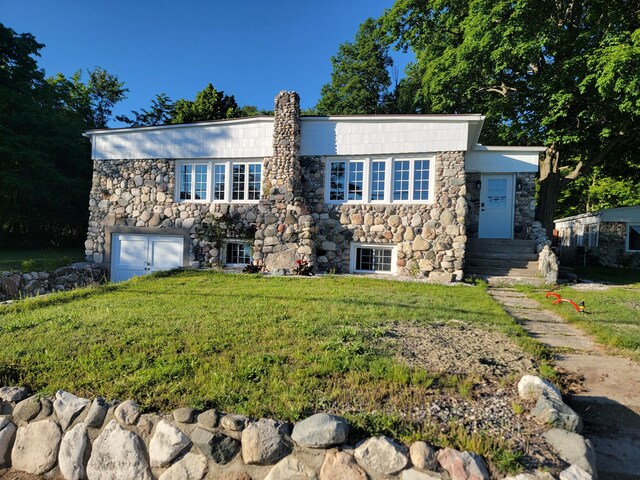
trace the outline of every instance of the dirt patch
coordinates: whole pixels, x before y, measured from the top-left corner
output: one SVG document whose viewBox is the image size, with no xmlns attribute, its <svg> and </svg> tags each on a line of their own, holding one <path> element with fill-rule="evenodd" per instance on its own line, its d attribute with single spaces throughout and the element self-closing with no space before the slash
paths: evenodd
<svg viewBox="0 0 640 480">
<path fill-rule="evenodd" d="M 58 476 L 52 477 L 47 477 L 28 474 L 29 473 L 20 472 L 10 469 L 0 468 L 0 480 L 40 480 L 45 478 L 52 479 L 57 479 L 62 478 Z"/>
<path fill-rule="evenodd" d="M 430 324 L 426 325 L 396 324 L 389 330 L 386 337 L 396 354 L 398 360 L 411 366 L 419 367 L 434 373 L 487 379 L 529 373 L 534 369 L 534 360 L 504 335 L 498 332 L 485 330 L 463 323 L 449 323 L 447 324 Z"/>
</svg>

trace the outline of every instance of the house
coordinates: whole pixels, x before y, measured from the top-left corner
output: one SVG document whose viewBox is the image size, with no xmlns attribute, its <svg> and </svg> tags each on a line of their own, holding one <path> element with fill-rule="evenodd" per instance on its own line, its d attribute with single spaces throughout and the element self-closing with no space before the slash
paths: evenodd
<svg viewBox="0 0 640 480">
<path fill-rule="evenodd" d="M 465 253 L 471 237 L 494 248 L 498 239 L 510 248 L 512 242 L 526 242 L 531 249 L 535 183 L 540 147 L 486 147 L 478 143 L 484 119 L 483 115 L 424 115 L 300 116 L 299 97 L 295 92 L 281 92 L 275 99 L 275 115 L 176 125 L 95 130 L 85 133 L 92 140 L 93 180 L 89 203 L 90 214 L 86 252 L 88 260 L 104 264 L 115 282 L 148 272 L 181 266 L 240 265 L 255 261 L 270 270 L 292 268 L 297 260 L 307 261 L 319 271 L 417 275 L 439 280 L 461 280 L 465 272 Z M 226 238 L 220 245 L 201 239 L 199 227 L 222 217 L 256 228 L 251 238 Z"/>
<path fill-rule="evenodd" d="M 640 268 L 640 205 L 627 207 L 612 208 L 559 219 L 554 221 L 555 227 L 558 233 L 558 247 L 562 261 L 567 263 L 580 262 L 586 262 L 589 257 L 605 266 Z"/>
</svg>

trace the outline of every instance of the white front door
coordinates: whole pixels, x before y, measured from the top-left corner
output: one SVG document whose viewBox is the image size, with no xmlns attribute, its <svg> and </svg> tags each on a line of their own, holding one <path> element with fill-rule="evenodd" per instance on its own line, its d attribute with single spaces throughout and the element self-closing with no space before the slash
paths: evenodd
<svg viewBox="0 0 640 480">
<path fill-rule="evenodd" d="M 184 241 L 182 237 L 174 236 L 131 234 L 113 234 L 112 241 L 111 282 L 119 282 L 127 280 L 133 277 L 148 274 L 155 271 L 172 269 L 183 265 L 183 255 Z"/>
<path fill-rule="evenodd" d="M 502 175 L 498 174 L 483 174 L 481 180 L 479 227 L 478 237 L 483 238 L 512 238 L 513 226 L 514 207 L 513 175 L 506 174 Z"/>
</svg>

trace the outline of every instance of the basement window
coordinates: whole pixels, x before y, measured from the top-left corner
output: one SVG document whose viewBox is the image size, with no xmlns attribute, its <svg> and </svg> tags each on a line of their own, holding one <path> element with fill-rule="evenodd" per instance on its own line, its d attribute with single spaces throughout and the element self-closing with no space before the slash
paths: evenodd
<svg viewBox="0 0 640 480">
<path fill-rule="evenodd" d="M 350 270 L 355 273 L 395 273 L 396 257 L 396 250 L 395 246 L 387 245 L 374 245 L 352 244 L 351 249 L 351 261 Z"/>
<path fill-rule="evenodd" d="M 234 242 L 227 242 L 225 250 L 225 265 L 232 267 L 244 266 L 252 262 L 252 258 L 250 245 L 248 243 Z"/>
</svg>

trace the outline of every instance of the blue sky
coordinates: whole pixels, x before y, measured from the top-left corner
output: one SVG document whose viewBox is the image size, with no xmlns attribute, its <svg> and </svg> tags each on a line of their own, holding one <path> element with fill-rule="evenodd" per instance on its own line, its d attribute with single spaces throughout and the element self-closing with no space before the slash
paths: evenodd
<svg viewBox="0 0 640 480">
<path fill-rule="evenodd" d="M 322 85 L 330 80 L 331 68 L 330 57 L 336 53 L 340 43 L 353 40 L 359 26 L 367 17 L 377 17 L 393 5 L 393 0 L 245 0 L 225 1 L 186 0 L 180 1 L 158 0 L 0 0 L 0 21 L 19 33 L 30 32 L 45 46 L 38 64 L 50 75 L 60 72 L 68 76 L 80 68 L 87 70 L 99 65 L 120 78 L 129 89 L 128 99 L 116 107 L 116 114 L 128 113 L 133 109 L 147 108 L 155 94 L 163 92 L 173 99 L 192 98 L 209 83 L 228 94 L 233 94 L 240 105 L 255 105 L 259 108 L 272 109 L 274 96 L 281 90 L 296 90 L 300 95 L 303 109 L 317 103 Z M 402 56 L 396 55 L 402 72 L 404 64 Z"/>
</svg>

